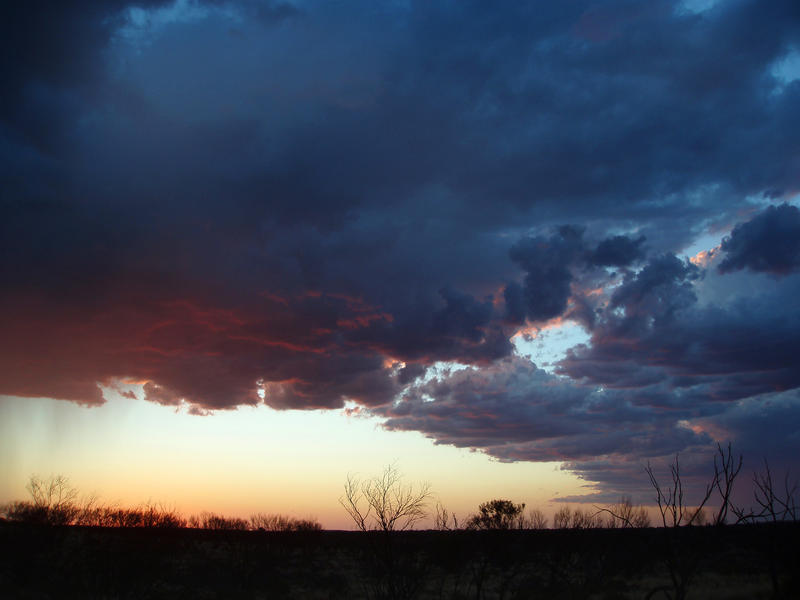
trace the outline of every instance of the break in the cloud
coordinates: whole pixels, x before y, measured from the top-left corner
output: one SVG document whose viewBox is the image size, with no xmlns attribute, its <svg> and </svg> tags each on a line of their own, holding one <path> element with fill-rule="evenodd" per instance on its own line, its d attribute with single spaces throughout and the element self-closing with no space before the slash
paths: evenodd
<svg viewBox="0 0 800 600">
<path fill-rule="evenodd" d="M 377 411 L 386 416 L 389 429 L 421 431 L 438 442 L 480 449 L 501 460 L 563 460 L 572 471 L 604 487 L 597 499 L 641 489 L 643 463 L 689 450 L 707 459 L 705 464 L 696 460 L 686 468 L 687 475 L 707 478 L 709 444 L 713 440 L 736 439 L 739 450 L 756 457 L 769 455 L 774 465 L 792 466 L 797 440 L 794 412 L 800 407 L 800 381 L 795 364 L 800 341 L 800 322 L 795 304 L 788 300 L 800 294 L 800 276 L 764 286 L 765 281 L 748 279 L 737 294 L 701 304 L 697 289 L 715 284 L 705 279 L 730 277 L 704 272 L 687 260 L 666 254 L 656 255 L 637 271 L 630 271 L 604 294 L 590 298 L 595 316 L 589 342 L 572 348 L 556 367 L 558 375 L 545 372 L 523 357 L 512 357 L 486 368 L 457 370 L 411 386 L 397 403 Z M 775 210 L 771 206 L 734 230 L 745 230 Z M 781 236 L 767 236 L 780 246 Z"/>
<path fill-rule="evenodd" d="M 188 403 L 198 412 L 264 402 L 279 408 L 338 408 L 349 399 L 387 415 L 389 427 L 420 430 L 442 442 L 481 448 L 504 460 L 564 459 L 593 481 L 602 481 L 600 466 L 707 444 L 715 426 L 746 440 L 747 420 L 733 417 L 777 393 L 790 413 L 796 387 L 798 210 L 790 201 L 798 186 L 800 82 L 778 69 L 800 44 L 800 7 L 792 0 L 720 2 L 692 11 L 679 2 L 458 3 L 209 1 L 83 2 L 9 3 L 0 22 L 0 67 L 6 87 L 0 101 L 0 331 L 0 393 L 101 403 L 100 383 L 139 381 L 148 400 L 167 404 Z M 572 349 L 551 376 L 522 361 L 509 340 L 520 328 L 576 320 L 591 334 L 589 344 Z M 729 233 L 706 271 L 677 257 L 701 235 Z M 436 383 L 420 377 L 439 360 L 473 366 Z M 485 399 L 446 391 L 446 382 L 487 390 Z M 479 424 L 464 416 L 471 402 L 487 402 Z M 444 425 L 426 412 L 438 410 L 453 417 Z"/>
</svg>

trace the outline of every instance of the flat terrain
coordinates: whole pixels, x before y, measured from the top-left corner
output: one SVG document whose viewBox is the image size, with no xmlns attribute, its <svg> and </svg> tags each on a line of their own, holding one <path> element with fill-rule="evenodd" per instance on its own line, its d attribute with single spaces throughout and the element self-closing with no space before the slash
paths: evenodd
<svg viewBox="0 0 800 600">
<path fill-rule="evenodd" d="M 679 530 L 649 529 L 507 531 L 420 531 L 390 535 L 332 531 L 287 533 L 177 529 L 53 527 L 0 522 L 0 597 L 14 599 L 215 599 L 320 598 L 521 599 L 526 598 L 569 599 L 686 598 L 715 599 L 800 598 L 800 526 L 793 524 L 684 528 Z"/>
</svg>

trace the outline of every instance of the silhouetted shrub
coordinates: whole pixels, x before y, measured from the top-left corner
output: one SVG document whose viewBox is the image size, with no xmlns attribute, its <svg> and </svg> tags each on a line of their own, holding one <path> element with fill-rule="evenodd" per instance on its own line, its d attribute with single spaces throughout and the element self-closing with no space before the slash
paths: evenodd
<svg viewBox="0 0 800 600">
<path fill-rule="evenodd" d="M 598 513 L 587 510 L 585 511 L 579 508 L 572 509 L 570 506 L 563 506 L 555 513 L 553 525 L 555 529 L 591 529 L 603 527 L 603 522 Z"/>
<path fill-rule="evenodd" d="M 189 527 L 213 530 L 234 530 L 243 531 L 248 529 L 248 523 L 245 519 L 233 517 L 227 517 L 211 512 L 203 512 L 198 515 L 193 515 L 188 519 L 187 523 Z"/>
<path fill-rule="evenodd" d="M 512 501 L 503 499 L 496 499 L 482 503 L 479 507 L 478 512 L 469 518 L 466 525 L 467 529 L 488 530 L 497 530 L 520 529 L 524 526 L 523 512 L 525 504 L 514 504 Z"/>
<path fill-rule="evenodd" d="M 538 530 L 547 528 L 548 520 L 543 511 L 537 508 L 531 508 L 528 514 L 524 519 L 524 529 L 534 529 Z"/>
<path fill-rule="evenodd" d="M 60 525 L 68 525 L 73 524 L 80 510 L 75 502 L 77 495 L 77 490 L 70 485 L 68 479 L 62 475 L 53 476 L 45 480 L 36 475 L 32 475 L 26 487 L 33 501 L 18 501 L 7 504 L 3 511 L 9 521 L 13 521 L 39 524 Z"/>
<path fill-rule="evenodd" d="M 634 506 L 630 497 L 623 496 L 620 501 L 605 508 L 598 509 L 606 514 L 605 526 L 612 529 L 619 528 L 642 528 L 651 526 L 651 521 L 646 509 L 642 505 Z"/>
<path fill-rule="evenodd" d="M 441 502 L 437 501 L 435 508 L 433 528 L 442 531 L 451 531 L 460 529 L 458 520 L 455 514 L 448 511 L 444 505 Z"/>
<path fill-rule="evenodd" d="M 50 524 L 49 511 L 46 507 L 39 507 L 28 501 L 17 501 L 6 504 L 3 508 L 3 513 L 6 519 L 13 522 L 18 522 L 34 524 Z"/>
<path fill-rule="evenodd" d="M 252 529 L 268 531 L 319 531 L 323 528 L 320 523 L 313 519 L 299 519 L 282 515 L 259 513 L 250 516 L 250 525 Z"/>
</svg>

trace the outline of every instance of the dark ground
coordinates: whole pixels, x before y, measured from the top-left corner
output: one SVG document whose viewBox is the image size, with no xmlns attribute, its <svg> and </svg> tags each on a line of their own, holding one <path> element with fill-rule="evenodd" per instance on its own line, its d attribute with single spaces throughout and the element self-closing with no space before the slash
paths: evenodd
<svg viewBox="0 0 800 600">
<path fill-rule="evenodd" d="M 420 531 L 387 535 L 329 531 L 288 533 L 215 531 L 184 529 L 119 529 L 39 526 L 0 522 L 0 597 L 12 599 L 175 599 L 360 598 L 523 599 L 731 598 L 800 598 L 800 525 L 792 524 L 683 528 L 678 530 L 648 529 L 470 532 Z"/>
</svg>

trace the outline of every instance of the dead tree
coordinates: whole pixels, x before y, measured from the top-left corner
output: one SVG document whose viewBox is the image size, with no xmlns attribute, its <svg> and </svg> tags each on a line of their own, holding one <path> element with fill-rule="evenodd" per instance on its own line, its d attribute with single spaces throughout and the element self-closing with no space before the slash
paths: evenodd
<svg viewBox="0 0 800 600">
<path fill-rule="evenodd" d="M 545 529 L 547 528 L 548 520 L 542 510 L 538 508 L 530 508 L 528 516 L 526 520 L 526 524 L 527 528 L 538 530 Z"/>
<path fill-rule="evenodd" d="M 659 509 L 664 527 L 677 527 L 683 525 L 693 525 L 703 508 L 710 498 L 717 484 L 718 475 L 707 485 L 702 500 L 695 510 L 686 505 L 678 455 L 676 454 L 674 462 L 670 466 L 672 485 L 665 490 L 662 489 L 649 462 L 645 470 L 656 493 L 657 505 Z"/>
<path fill-rule="evenodd" d="M 415 597 L 424 583 L 427 566 L 415 553 L 404 550 L 401 540 L 397 539 L 397 532 L 410 529 L 419 521 L 425 518 L 427 503 L 431 496 L 430 485 L 426 483 L 417 486 L 403 483 L 401 474 L 394 465 L 388 465 L 381 475 L 363 480 L 353 475 L 348 475 L 340 502 L 359 530 L 368 534 L 367 541 L 369 551 L 364 556 L 364 574 L 363 583 L 367 597 L 403 600 Z"/>
<path fill-rule="evenodd" d="M 455 513 L 449 512 L 445 506 L 439 501 L 437 501 L 435 506 L 434 521 L 434 529 L 442 531 L 450 531 L 459 529 L 459 522 Z"/>
<path fill-rule="evenodd" d="M 789 470 L 785 473 L 782 490 L 779 490 L 773 481 L 772 474 L 768 462 L 764 460 L 765 468 L 762 474 L 754 473 L 754 493 L 755 501 L 760 508 L 759 517 L 775 522 L 780 521 L 796 521 L 798 517 L 798 511 L 796 494 L 797 490 L 797 480 L 790 485 L 790 475 Z"/>
<path fill-rule="evenodd" d="M 681 543 L 679 527 L 694 525 L 716 486 L 716 478 L 707 485 L 701 501 L 696 509 L 687 506 L 685 498 L 678 454 L 670 466 L 672 485 L 665 490 L 660 485 L 649 462 L 645 470 L 650 478 L 650 482 L 656 494 L 656 500 L 661 515 L 664 535 L 661 544 L 663 559 L 671 581 L 671 590 L 667 587 L 655 587 L 646 598 L 650 598 L 660 591 L 674 600 L 685 600 L 689 586 L 700 566 L 701 558 L 692 548 Z"/>
<path fill-rule="evenodd" d="M 427 503 L 431 495 L 429 483 L 423 483 L 416 487 L 412 484 L 402 483 L 402 476 L 394 465 L 388 465 L 381 475 L 364 480 L 349 474 L 344 486 L 344 494 L 339 500 L 360 531 L 380 530 L 385 532 L 400 531 L 412 528 L 414 524 L 425 518 Z"/>
<path fill-rule="evenodd" d="M 735 480 L 742 466 L 742 458 L 741 454 L 735 462 L 731 449 L 731 443 L 727 444 L 727 452 L 723 451 L 722 446 L 718 444 L 718 455 L 715 455 L 714 462 L 714 477 L 712 481 L 712 486 L 716 488 L 720 496 L 720 505 L 716 515 L 713 521 L 714 525 L 724 525 L 727 520 L 728 513 L 731 508 L 731 497 L 733 490 Z M 719 456 L 719 465 L 717 460 Z"/>
<path fill-rule="evenodd" d="M 644 506 L 634 506 L 631 498 L 623 495 L 619 502 L 607 507 L 599 507 L 595 506 L 598 512 L 594 514 L 607 513 L 609 518 L 606 524 L 608 528 L 645 528 L 651 525 L 650 519 Z"/>
</svg>

